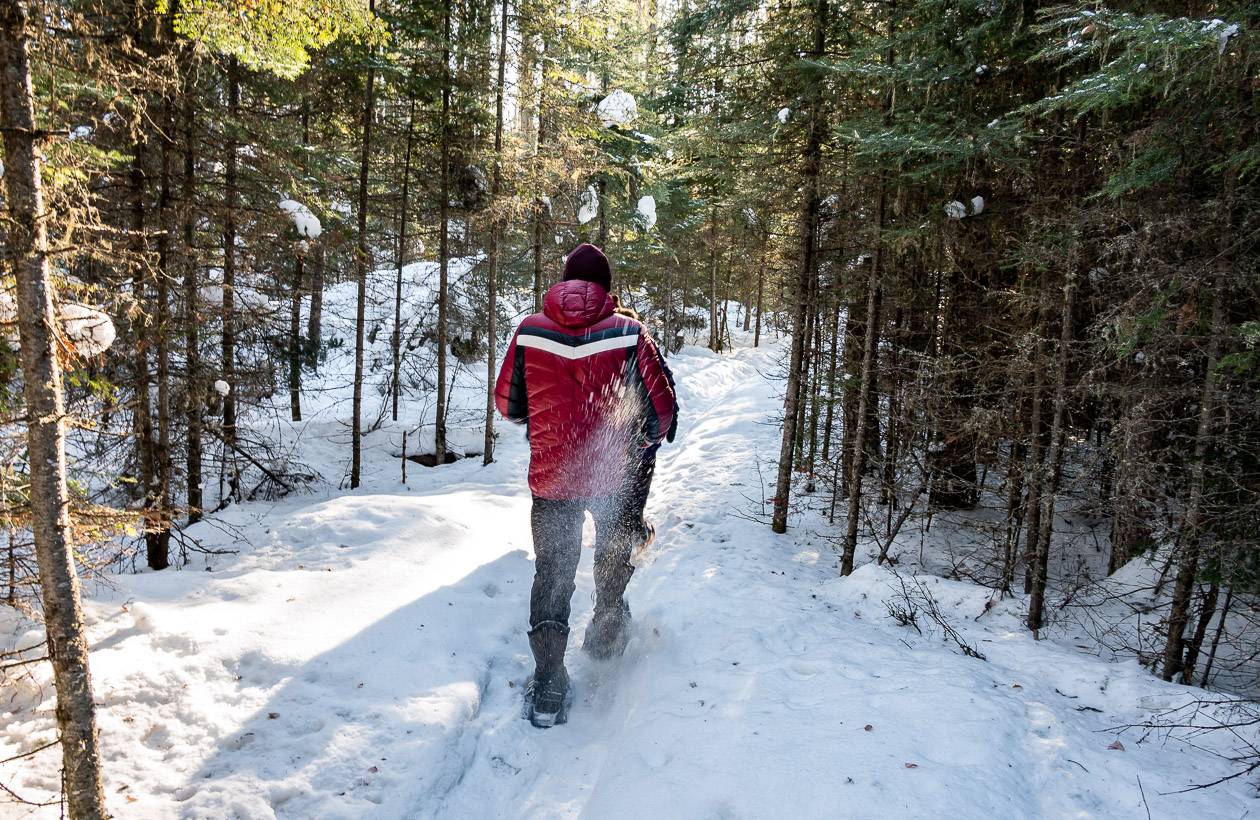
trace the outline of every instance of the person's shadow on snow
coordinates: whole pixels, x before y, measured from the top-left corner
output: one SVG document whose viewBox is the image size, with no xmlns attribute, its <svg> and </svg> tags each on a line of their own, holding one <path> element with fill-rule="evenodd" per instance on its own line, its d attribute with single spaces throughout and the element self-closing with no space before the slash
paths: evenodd
<svg viewBox="0 0 1260 820">
<path fill-rule="evenodd" d="M 259 820 L 272 817 L 321 818 L 404 817 L 456 785 L 475 751 L 475 740 L 460 731 L 477 713 L 488 686 L 503 686 L 528 672 L 522 622 L 534 568 L 526 552 L 518 549 L 482 566 L 455 583 L 436 590 L 388 614 L 348 640 L 298 666 L 289 666 L 251 652 L 241 657 L 237 671 L 241 687 L 271 685 L 278 679 L 288 679 L 242 727 L 221 737 L 219 750 L 176 793 L 182 818 Z"/>
</svg>

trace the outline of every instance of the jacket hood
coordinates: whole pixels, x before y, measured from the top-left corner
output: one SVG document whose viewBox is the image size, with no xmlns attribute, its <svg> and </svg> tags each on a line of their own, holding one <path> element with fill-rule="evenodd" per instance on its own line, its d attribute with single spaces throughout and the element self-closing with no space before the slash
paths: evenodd
<svg viewBox="0 0 1260 820">
<path fill-rule="evenodd" d="M 549 319 L 565 327 L 576 328 L 590 326 L 612 314 L 615 306 L 607 291 L 597 284 L 582 280 L 569 280 L 557 283 L 549 289 L 544 299 L 543 312 Z"/>
</svg>

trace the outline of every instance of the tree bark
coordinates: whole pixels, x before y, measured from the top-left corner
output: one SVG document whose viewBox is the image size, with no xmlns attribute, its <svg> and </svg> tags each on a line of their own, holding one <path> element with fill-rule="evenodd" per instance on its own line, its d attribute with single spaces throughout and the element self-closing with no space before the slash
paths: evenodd
<svg viewBox="0 0 1260 820">
<path fill-rule="evenodd" d="M 398 421 L 399 409 L 401 359 L 401 317 L 403 278 L 403 269 L 405 260 L 409 197 L 409 188 L 413 142 L 415 109 L 415 98 L 412 94 L 409 103 L 409 111 L 405 147 L 400 210 L 399 215 L 399 228 L 394 301 L 394 324 L 391 339 L 392 366 L 391 389 L 392 420 Z"/>
<path fill-rule="evenodd" d="M 195 247 L 195 105 L 191 72 L 184 84 L 184 140 L 182 188 L 181 197 L 184 258 L 184 303 L 183 324 L 185 355 L 185 377 L 184 410 L 187 440 L 185 465 L 188 524 L 201 520 L 203 503 L 202 446 L 202 425 L 204 397 L 201 368 L 198 304 L 199 298 L 197 253 Z"/>
<path fill-rule="evenodd" d="M 819 204 L 819 178 L 821 169 L 822 141 L 827 128 L 822 85 L 815 77 L 811 90 L 809 129 L 803 159 L 802 177 L 803 199 L 799 226 L 801 246 L 795 288 L 795 304 L 793 318 L 793 338 L 790 356 L 784 406 L 784 425 L 773 506 L 772 531 L 785 534 L 787 527 L 801 379 L 811 279 L 814 270 L 815 236 Z M 828 10 L 828 0 L 818 0 L 814 9 L 812 55 L 817 60 L 825 53 Z"/>
<path fill-rule="evenodd" d="M 38 149 L 29 54 L 31 33 L 30 9 L 24 0 L 0 3 L 0 120 L 3 126 L 4 178 L 8 217 L 6 256 L 17 284 L 18 324 L 29 452 L 31 521 L 50 658 L 57 697 L 56 716 L 63 754 L 63 779 L 68 816 L 74 820 L 94 820 L 107 817 L 103 794 L 97 730 L 79 585 L 72 557 L 72 527 L 65 455 L 65 413 L 61 373 L 57 358 L 57 318 L 49 264 L 45 206 L 41 185 L 42 157 Z"/>
<path fill-rule="evenodd" d="M 1205 485 L 1205 463 L 1212 431 L 1216 400 L 1216 371 L 1225 330 L 1226 279 L 1223 261 L 1219 261 L 1212 289 L 1214 296 L 1205 374 L 1201 390 L 1193 460 L 1190 471 L 1189 492 L 1181 541 L 1181 555 L 1171 600 L 1165 648 L 1163 652 L 1163 678 L 1170 682 L 1185 668 L 1184 648 L 1185 644 L 1184 633 L 1189 620 L 1189 609 L 1202 548 L 1201 518 Z"/>
<path fill-rule="evenodd" d="M 487 380 L 485 424 L 483 450 L 483 464 L 489 465 L 493 460 L 494 445 L 495 393 L 498 366 L 497 355 L 497 286 L 500 238 L 502 230 L 502 220 L 498 211 L 501 182 L 502 150 L 503 146 L 505 71 L 507 59 L 508 0 L 502 0 L 499 32 L 495 112 L 496 120 L 490 203 L 491 215 L 491 231 L 488 254 L 487 309 Z"/>
<path fill-rule="evenodd" d="M 450 138 L 450 115 L 452 75 L 450 65 L 452 0 L 444 0 L 443 76 L 440 148 L 440 229 L 437 343 L 437 386 L 434 439 L 435 466 L 445 463 L 447 447 L 446 440 L 447 326 L 447 299 L 449 255 Z"/>
<path fill-rule="evenodd" d="M 171 206 L 171 157 L 175 124 L 171 100 L 165 95 L 162 104 L 163 131 L 161 138 L 158 214 L 160 230 L 157 240 L 158 260 L 158 275 L 155 289 L 156 307 L 155 345 L 156 349 L 157 433 L 155 460 L 157 490 L 156 553 L 162 560 L 163 568 L 169 561 L 172 498 L 171 485 L 171 443 L 170 324 L 170 255 L 171 237 L 174 233 L 173 210 Z"/>
<path fill-rule="evenodd" d="M 304 275 L 304 264 L 306 251 L 300 239 L 295 252 L 293 279 L 290 296 L 290 321 L 288 345 L 288 372 L 291 418 L 294 422 L 301 421 L 301 379 L 302 355 L 301 310 Z"/>
<path fill-rule="evenodd" d="M 361 415 L 363 390 L 364 366 L 366 290 L 370 264 L 367 240 L 368 194 L 372 125 L 375 101 L 375 49 L 369 49 L 365 96 L 361 128 L 362 140 L 360 158 L 358 188 L 356 266 L 357 293 L 356 300 L 356 330 L 354 375 L 352 391 L 352 447 L 349 483 L 351 489 L 359 487 L 361 476 L 361 447 L 362 425 Z M 375 0 L 370 0 L 369 10 L 374 16 Z"/>
<path fill-rule="evenodd" d="M 239 67 L 235 57 L 229 59 L 227 70 L 229 120 L 226 125 L 227 131 L 225 166 L 225 212 L 222 302 L 222 378 L 228 386 L 227 394 L 223 398 L 222 434 L 225 444 L 224 456 L 229 476 L 230 497 L 239 497 L 240 481 L 236 458 L 237 385 L 235 375 L 235 338 L 236 334 L 234 301 L 236 238 L 236 210 L 238 205 L 237 154 L 236 130 L 240 99 L 239 84 Z"/>
<path fill-rule="evenodd" d="M 709 335 L 708 349 L 719 353 L 721 349 L 721 338 L 718 325 L 719 315 L 717 296 L 718 292 L 717 283 L 718 260 L 717 241 L 717 212 L 714 207 L 710 212 L 709 239 L 709 304 L 710 308 Z"/>
<path fill-rule="evenodd" d="M 1051 537 L 1064 439 L 1064 429 L 1067 395 L 1067 374 L 1069 366 L 1073 326 L 1072 318 L 1076 284 L 1075 253 L 1070 256 L 1064 291 L 1060 337 L 1057 355 L 1049 449 L 1041 470 L 1043 474 L 1038 483 L 1041 488 L 1040 531 L 1030 563 L 1031 569 L 1030 601 L 1027 626 L 1036 636 L 1043 625 L 1049 554 L 1049 543 Z"/>
<path fill-rule="evenodd" d="M 141 307 L 130 323 L 134 383 L 133 420 L 138 486 L 141 493 L 141 508 L 147 565 L 152 569 L 159 570 L 168 567 L 168 558 L 162 549 L 159 534 L 159 495 L 156 445 L 154 440 L 149 350 L 151 343 L 147 316 L 149 292 L 149 282 L 144 195 L 146 178 L 144 142 L 140 138 L 134 145 L 134 155 L 130 174 L 131 190 L 131 229 L 134 255 L 132 278 L 133 295 Z"/>
</svg>

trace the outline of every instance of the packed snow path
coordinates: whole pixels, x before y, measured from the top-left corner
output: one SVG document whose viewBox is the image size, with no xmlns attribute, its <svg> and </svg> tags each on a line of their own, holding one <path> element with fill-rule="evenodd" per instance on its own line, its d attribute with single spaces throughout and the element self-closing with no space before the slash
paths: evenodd
<svg viewBox="0 0 1260 820">
<path fill-rule="evenodd" d="M 519 718 L 522 685 L 532 667 L 523 630 L 531 576 L 525 443 L 518 429 L 504 430 L 499 462 L 486 469 L 473 459 L 435 471 L 412 466 L 410 488 L 401 485 L 386 445 L 377 440 L 370 484 L 358 492 L 237 507 L 223 521 L 198 527 L 206 545 L 240 550 L 185 570 L 122 576 L 91 594 L 93 654 L 111 806 L 126 818 L 837 818 L 1123 818 L 1153 816 L 1239 817 L 1256 807 L 1245 784 L 1180 795 L 1167 794 L 1232 771 L 1218 756 L 1153 737 L 1105 731 L 1182 702 L 1188 690 L 1155 681 L 1134 664 L 1106 664 L 1064 642 L 1033 642 L 1017 625 L 1017 605 L 976 622 L 988 593 L 966 584 L 936 581 L 934 597 L 989 660 L 972 659 L 888 619 L 891 574 L 868 564 L 850 579 L 837 579 L 830 529 L 808 516 L 782 537 L 758 521 L 777 449 L 775 380 L 782 349 L 742 350 L 725 357 L 691 349 L 674 359 L 684 410 L 677 445 L 662 448 L 650 510 L 660 537 L 627 591 L 636 620 L 626 657 L 601 665 L 578 650 L 593 594 L 588 549 L 579 576 L 569 661 L 577 693 L 567 726 L 540 732 Z M 6 756 L 47 735 L 49 699 L 39 707 L 11 705 L 0 735 Z M 39 768 L 6 766 L 3 779 L 20 790 L 55 788 L 55 760 Z"/>
</svg>

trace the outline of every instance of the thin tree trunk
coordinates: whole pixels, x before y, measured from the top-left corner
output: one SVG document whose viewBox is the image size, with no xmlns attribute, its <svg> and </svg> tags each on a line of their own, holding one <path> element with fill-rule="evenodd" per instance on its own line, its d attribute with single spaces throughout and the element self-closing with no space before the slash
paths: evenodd
<svg viewBox="0 0 1260 820">
<path fill-rule="evenodd" d="M 1044 303 L 1039 310 L 1040 316 L 1037 326 L 1033 361 L 1034 380 L 1028 420 L 1028 454 L 1025 461 L 1026 471 L 1025 528 L 1026 532 L 1024 594 L 1030 593 L 1032 588 L 1032 567 L 1040 535 L 1041 494 L 1043 485 L 1043 471 L 1045 443 L 1043 399 L 1045 379 L 1043 361 L 1045 344 L 1046 318 L 1046 308 Z"/>
<path fill-rule="evenodd" d="M 1031 562 L 1032 579 L 1027 624 L 1035 637 L 1043 625 L 1045 597 L 1048 571 L 1049 550 L 1064 440 L 1064 429 L 1067 395 L 1067 372 L 1069 367 L 1073 325 L 1072 320 L 1076 280 L 1075 253 L 1069 256 L 1064 292 L 1059 346 L 1056 367 L 1049 451 L 1042 467 L 1043 473 L 1050 473 L 1039 482 L 1041 489 L 1040 532 Z"/>
<path fill-rule="evenodd" d="M 839 294 L 835 292 L 833 287 L 832 297 L 833 301 L 832 310 L 831 335 L 828 363 L 826 412 L 822 440 L 821 460 L 826 464 L 830 459 L 831 441 L 834 425 L 836 396 L 835 392 L 838 357 L 838 351 L 840 304 Z"/>
<path fill-rule="evenodd" d="M 235 310 L 236 212 L 238 195 L 236 130 L 240 99 L 237 58 L 231 57 L 227 68 L 229 121 L 227 125 L 225 168 L 225 212 L 222 302 L 222 378 L 229 388 L 223 397 L 222 436 L 225 444 L 224 455 L 231 497 L 239 497 L 240 479 L 237 467 L 236 427 L 237 415 L 236 403 L 237 389 L 235 370 Z"/>
<path fill-rule="evenodd" d="M 291 418 L 294 422 L 301 421 L 301 378 L 302 356 L 301 313 L 304 273 L 305 249 L 299 239 L 294 261 L 294 272 L 290 300 L 290 323 L 288 345 L 288 370 Z"/>
<path fill-rule="evenodd" d="M 764 274 L 765 250 L 763 245 L 763 250 L 761 262 L 758 267 L 756 295 L 756 315 L 754 329 L 754 348 L 759 347 L 762 324 L 763 301 L 764 289 Z"/>
<path fill-rule="evenodd" d="M 819 184 L 823 136 L 827 129 L 822 88 L 816 79 L 811 90 L 809 130 L 805 148 L 802 175 L 803 200 L 799 226 L 801 246 L 795 293 L 796 301 L 793 318 L 793 335 L 784 405 L 784 425 L 773 506 L 772 529 L 775 533 L 786 533 L 790 498 L 800 387 L 811 279 L 814 270 L 815 234 L 819 204 Z M 828 10 L 828 0 L 818 0 L 814 12 L 812 54 L 818 60 L 825 53 Z"/>
<path fill-rule="evenodd" d="M 446 456 L 447 312 L 447 299 L 449 252 L 449 221 L 450 110 L 452 79 L 450 65 L 451 27 L 451 0 L 445 0 L 444 7 L 443 73 L 440 151 L 440 230 L 437 347 L 437 389 L 435 419 L 435 466 L 445 463 Z"/>
<path fill-rule="evenodd" d="M 541 312 L 543 308 L 544 282 L 543 236 L 544 224 L 549 209 L 541 195 L 535 199 L 533 213 L 533 274 L 534 312 Z M 534 148 L 534 171 L 535 183 L 541 191 L 542 182 L 539 159 L 546 140 L 547 100 L 547 73 L 546 60 L 547 44 L 544 37 L 538 57 L 540 68 L 536 140 Z"/>
<path fill-rule="evenodd" d="M 488 255 L 487 308 L 487 378 L 486 407 L 483 453 L 483 464 L 489 465 L 493 460 L 494 442 L 495 392 L 497 369 L 497 281 L 499 261 L 499 249 L 502 221 L 498 211 L 501 186 L 501 174 L 504 121 L 505 70 L 507 59 L 508 0 L 502 0 L 499 33 L 499 47 L 495 104 L 496 118 L 490 204 L 491 214 L 491 231 Z"/>
<path fill-rule="evenodd" d="M 155 290 L 156 304 L 155 342 L 156 346 L 157 432 L 155 458 L 158 513 L 156 539 L 156 551 L 165 566 L 169 559 L 170 528 L 172 500 L 171 483 L 171 426 L 170 359 L 169 333 L 170 329 L 170 248 L 174 227 L 173 210 L 171 206 L 171 157 L 175 122 L 170 98 L 164 98 L 162 104 L 163 132 L 161 138 L 161 163 L 160 167 L 158 213 L 160 232 L 157 239 L 158 259 L 158 276 Z"/>
<path fill-rule="evenodd" d="M 1163 654 L 1163 679 L 1171 682 L 1185 667 L 1184 649 L 1184 634 L 1189 618 L 1189 608 L 1202 548 L 1201 520 L 1205 482 L 1205 464 L 1212 432 L 1212 421 L 1216 403 L 1216 372 L 1225 325 L 1226 280 L 1222 261 L 1218 261 L 1218 270 L 1214 278 L 1212 292 L 1215 297 L 1212 313 L 1205 374 L 1201 391 L 1193 460 L 1190 471 L 1189 492 L 1181 541 L 1181 555 L 1171 600 L 1166 642 Z"/>
<path fill-rule="evenodd" d="M 356 265 L 357 284 L 355 360 L 352 396 L 352 440 L 351 465 L 349 481 L 351 490 L 359 486 L 361 475 L 362 398 L 363 394 L 366 292 L 370 261 L 367 243 L 368 193 L 371 147 L 371 133 L 375 102 L 375 50 L 371 49 L 368 55 L 364 109 L 361 127 L 362 140 L 360 157 L 358 187 Z M 370 0 L 369 11 L 374 14 L 376 0 Z"/>
<path fill-rule="evenodd" d="M 1216 612 L 1220 586 L 1218 580 L 1214 580 L 1204 596 L 1195 631 L 1191 640 L 1186 647 L 1184 666 L 1182 670 L 1182 681 L 1188 685 L 1194 685 L 1194 674 L 1200 652 L 1210 623 Z"/>
<path fill-rule="evenodd" d="M 717 229 L 717 210 L 711 207 L 710 212 L 709 249 L 709 298 L 710 306 L 709 349 L 715 352 L 719 352 L 721 348 L 721 340 L 718 323 L 717 281 L 718 259 L 716 235 Z"/>
<path fill-rule="evenodd" d="M 306 357 L 307 365 L 313 368 L 317 366 L 322 334 L 322 299 L 324 286 L 325 260 L 325 246 L 318 242 L 314 250 L 310 280 L 311 301 L 307 326 Z"/>
<path fill-rule="evenodd" d="M 202 475 L 202 419 L 204 399 L 201 370 L 198 304 L 199 299 L 197 254 L 195 247 L 195 103 L 193 93 L 194 83 L 190 72 L 184 87 L 184 140 L 182 194 L 182 227 L 185 258 L 183 327 L 185 347 L 185 404 L 184 408 L 186 431 L 186 498 L 189 524 L 201 520 L 203 506 Z"/>
<path fill-rule="evenodd" d="M 324 247 L 322 243 L 317 243 L 312 260 L 312 270 L 308 276 L 309 282 L 303 284 L 309 287 L 311 299 L 308 317 L 303 359 L 308 367 L 316 368 L 321 336 L 322 312 L 322 293 L 324 285 Z M 303 145 L 310 146 L 309 115 L 309 98 L 304 94 L 302 113 Z"/>
<path fill-rule="evenodd" d="M 394 303 L 394 325 L 391 337 L 392 366 L 391 383 L 391 398 L 392 420 L 397 421 L 399 412 L 401 358 L 401 318 L 403 275 L 406 247 L 406 233 L 408 220 L 409 188 L 414 128 L 415 100 L 413 95 L 409 101 L 409 108 L 402 179 L 401 204 L 400 208 Z"/>
<path fill-rule="evenodd" d="M 168 558 L 160 548 L 159 528 L 159 489 L 157 485 L 157 448 L 154 441 L 149 351 L 151 344 L 146 306 L 131 321 L 131 333 L 135 392 L 133 413 L 136 463 L 137 465 L 147 565 L 156 570 L 168 567 Z M 132 233 L 136 258 L 133 264 L 132 287 L 136 300 L 143 306 L 148 300 L 149 282 L 144 195 L 146 178 L 145 169 L 145 144 L 137 139 L 131 171 Z"/>
<path fill-rule="evenodd" d="M 7 215 L 6 258 L 16 280 L 23 393 L 26 404 L 31 522 L 50 658 L 57 697 L 56 717 L 63 754 L 62 773 L 67 808 L 71 820 L 94 820 L 107 817 L 103 795 L 98 738 L 79 585 L 72 558 L 70 500 L 66 477 L 64 397 L 56 344 L 57 318 L 48 255 L 45 206 L 41 185 L 42 162 L 37 142 L 29 52 L 31 33 L 30 11 L 25 0 L 11 0 L 0 5 L 0 121 L 3 137 Z"/>
<path fill-rule="evenodd" d="M 1227 590 L 1224 603 L 1221 608 L 1220 615 L 1207 660 L 1205 664 L 1201 681 L 1201 685 L 1206 688 L 1210 683 L 1210 676 L 1221 639 L 1225 630 L 1227 620 L 1233 600 L 1233 590 L 1232 586 Z"/>
<path fill-rule="evenodd" d="M 852 436 L 852 451 L 849 457 L 850 467 L 846 532 L 842 550 L 841 575 L 848 576 L 853 570 L 858 532 L 863 479 L 866 467 L 866 455 L 868 428 L 867 419 L 874 399 L 875 357 L 878 338 L 879 310 L 883 252 L 882 245 L 886 214 L 885 180 L 881 173 L 876 218 L 876 234 L 868 282 L 861 369 L 858 387 L 858 406 L 855 414 L 856 428 Z"/>
</svg>

